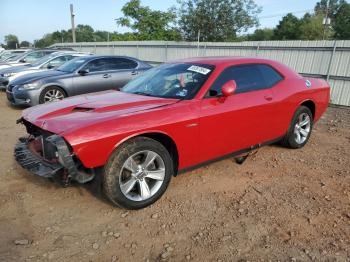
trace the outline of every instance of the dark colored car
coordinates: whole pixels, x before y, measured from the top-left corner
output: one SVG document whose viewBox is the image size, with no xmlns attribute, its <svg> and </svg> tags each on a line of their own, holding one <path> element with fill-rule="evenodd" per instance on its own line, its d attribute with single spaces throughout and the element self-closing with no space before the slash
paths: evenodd
<svg viewBox="0 0 350 262">
<path fill-rule="evenodd" d="M 303 147 L 309 139 L 312 131 L 313 124 L 317 122 L 325 111 L 329 102 L 330 88 L 325 80 L 301 77 L 298 73 L 279 62 L 260 58 L 213 57 L 189 59 L 165 64 L 147 71 L 141 76 L 127 84 L 121 91 L 108 91 L 65 99 L 56 103 L 49 103 L 24 110 L 20 120 L 25 126 L 29 135 L 20 139 L 15 151 L 16 160 L 26 169 L 39 176 L 60 178 L 66 186 L 72 180 L 84 183 L 100 176 L 96 182 L 102 182 L 103 190 L 111 202 L 124 208 L 135 209 L 142 208 L 151 204 L 161 197 L 169 185 L 170 179 L 180 171 L 227 156 L 233 155 L 241 162 L 251 150 L 279 141 L 286 146 L 294 149 Z M 302 150 L 299 154 L 309 153 Z M 229 166 L 227 172 L 232 172 Z"/>
<path fill-rule="evenodd" d="M 48 102 L 60 100 L 66 97 L 82 94 L 112 89 L 118 90 L 136 76 L 151 68 L 152 66 L 144 62 L 134 58 L 121 56 L 88 56 L 86 57 L 76 58 L 57 68 L 57 70 L 52 70 L 25 75 L 10 82 L 6 90 L 8 99 L 13 105 L 27 105 L 31 106 Z"/>
</svg>

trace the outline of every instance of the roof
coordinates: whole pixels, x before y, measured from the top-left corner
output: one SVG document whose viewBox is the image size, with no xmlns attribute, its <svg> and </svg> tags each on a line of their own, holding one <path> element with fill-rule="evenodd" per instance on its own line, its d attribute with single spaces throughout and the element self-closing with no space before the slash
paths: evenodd
<svg viewBox="0 0 350 262">
<path fill-rule="evenodd" d="M 201 64 L 208 64 L 217 65 L 236 63 L 257 63 L 266 62 L 270 63 L 272 60 L 261 58 L 253 57 L 249 57 L 229 56 L 217 56 L 215 57 L 196 57 L 173 61 L 174 62 L 196 63 Z"/>
</svg>

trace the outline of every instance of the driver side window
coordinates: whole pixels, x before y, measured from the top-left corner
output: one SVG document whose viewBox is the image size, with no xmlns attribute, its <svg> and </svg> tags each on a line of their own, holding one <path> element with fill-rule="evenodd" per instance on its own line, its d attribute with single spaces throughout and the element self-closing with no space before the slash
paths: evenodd
<svg viewBox="0 0 350 262">
<path fill-rule="evenodd" d="M 83 70 L 89 70 L 89 72 L 93 72 L 104 71 L 109 70 L 109 63 L 108 59 L 104 58 L 99 58 L 101 59 L 96 59 L 87 63 L 84 67 Z"/>
<path fill-rule="evenodd" d="M 236 93 L 241 93 L 264 89 L 270 88 L 284 78 L 274 69 L 271 66 L 263 64 L 248 64 L 244 65 L 233 66 L 228 68 L 224 70 L 211 87 L 206 96 L 207 97 L 213 97 L 222 95 L 221 88 L 227 81 L 231 80 L 235 80 L 237 86 Z"/>
<path fill-rule="evenodd" d="M 42 52 L 35 52 L 28 54 L 23 60 L 27 63 L 32 63 L 36 61 L 42 57 L 44 56 Z"/>
</svg>

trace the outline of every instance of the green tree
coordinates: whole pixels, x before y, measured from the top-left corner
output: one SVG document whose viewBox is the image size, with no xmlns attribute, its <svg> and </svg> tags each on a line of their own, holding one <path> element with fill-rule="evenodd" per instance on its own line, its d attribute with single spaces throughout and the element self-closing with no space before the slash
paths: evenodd
<svg viewBox="0 0 350 262">
<path fill-rule="evenodd" d="M 346 3 L 342 4 L 344 5 L 341 5 L 334 17 L 334 19 L 333 23 L 332 23 L 335 36 L 336 39 L 350 39 L 350 4 Z"/>
<path fill-rule="evenodd" d="M 34 46 L 37 48 L 43 48 L 51 45 L 55 43 L 53 40 L 52 35 L 53 34 L 45 34 L 41 39 L 37 40 L 34 41 Z"/>
<path fill-rule="evenodd" d="M 291 40 L 300 39 L 301 32 L 300 31 L 301 22 L 297 17 L 290 13 L 289 13 L 285 16 L 284 16 L 274 30 L 274 38 L 277 40 Z"/>
<path fill-rule="evenodd" d="M 248 36 L 248 40 L 252 41 L 256 41 L 273 40 L 274 38 L 274 30 L 270 28 L 265 28 L 261 29 L 256 29 L 253 34 L 249 35 Z"/>
<path fill-rule="evenodd" d="M 325 16 L 326 12 L 327 14 L 327 16 L 332 19 L 334 18 L 338 10 L 346 1 L 344 0 L 322 0 L 318 2 L 317 2 L 314 9 L 316 15 L 321 15 Z M 329 1 L 329 6 L 328 4 Z M 327 7 L 328 5 L 328 9 Z"/>
<path fill-rule="evenodd" d="M 300 39 L 307 40 L 319 40 L 323 39 L 323 37 L 324 27 L 322 23 L 323 19 L 323 15 L 321 14 L 316 14 L 312 15 L 308 13 L 303 16 L 300 22 Z M 325 35 L 325 39 L 328 39 L 332 37 L 332 32 L 331 30 L 327 30 L 327 35 Z"/>
<path fill-rule="evenodd" d="M 7 48 L 12 49 L 18 48 L 19 46 L 19 41 L 16 35 L 11 34 L 4 36 L 4 40 L 6 44 Z"/>
<path fill-rule="evenodd" d="M 186 40 L 195 41 L 200 30 L 201 40 L 206 41 L 231 41 L 235 39 L 238 33 L 245 32 L 250 28 L 258 25 L 258 20 L 257 15 L 261 12 L 261 8 L 257 6 L 253 0 L 179 0 L 180 6 L 178 9 L 179 23 L 181 32 Z"/>
<path fill-rule="evenodd" d="M 133 32 L 127 32 L 122 34 L 114 32 L 111 36 L 110 34 L 110 40 L 113 41 L 133 41 L 138 40 L 138 34 Z"/>
<path fill-rule="evenodd" d="M 71 42 L 72 42 L 72 37 L 67 31 L 63 30 L 59 31 L 56 31 L 52 33 L 51 37 L 51 41 L 54 43 Z"/>
<path fill-rule="evenodd" d="M 181 36 L 175 27 L 176 17 L 176 13 L 171 9 L 165 12 L 156 10 L 152 10 L 148 7 L 140 5 L 140 0 L 132 0 L 123 5 L 122 11 L 124 16 L 117 19 L 116 21 L 118 25 L 130 28 L 131 29 L 138 34 L 138 40 L 180 40 Z"/>
<path fill-rule="evenodd" d="M 20 43 L 20 47 L 30 47 L 31 43 L 30 45 L 30 42 L 26 41 L 23 41 Z"/>
<path fill-rule="evenodd" d="M 86 25 L 78 24 L 75 31 L 76 35 L 76 41 L 79 42 L 91 42 L 95 41 L 94 34 L 94 30 L 91 26 L 87 25 Z M 71 30 L 69 30 L 69 34 L 71 34 Z"/>
<path fill-rule="evenodd" d="M 103 42 L 108 41 L 108 37 L 110 41 L 111 37 L 112 34 L 107 31 L 95 31 L 93 35 L 94 38 L 96 42 Z"/>
</svg>

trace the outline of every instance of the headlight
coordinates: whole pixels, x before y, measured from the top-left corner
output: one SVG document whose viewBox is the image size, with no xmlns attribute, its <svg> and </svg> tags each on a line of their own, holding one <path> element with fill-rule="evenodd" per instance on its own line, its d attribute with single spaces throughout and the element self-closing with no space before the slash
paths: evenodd
<svg viewBox="0 0 350 262">
<path fill-rule="evenodd" d="M 17 73 L 4 73 L 3 76 L 6 77 L 10 77 L 15 75 Z"/>
<path fill-rule="evenodd" d="M 38 88 L 40 84 L 40 82 L 35 82 L 31 83 L 25 84 L 19 87 L 18 90 L 28 90 Z"/>
</svg>

